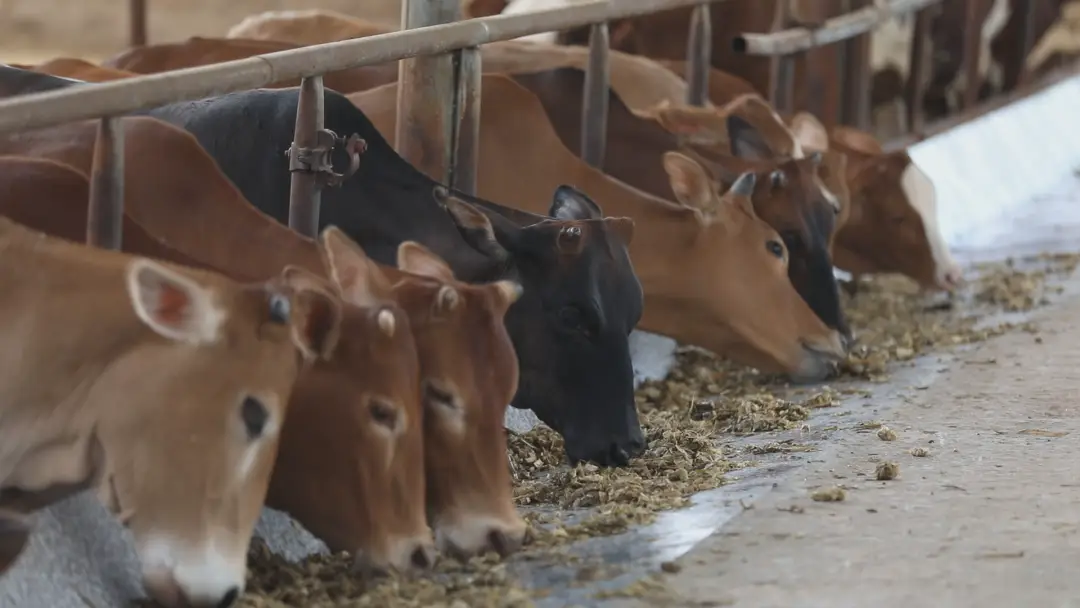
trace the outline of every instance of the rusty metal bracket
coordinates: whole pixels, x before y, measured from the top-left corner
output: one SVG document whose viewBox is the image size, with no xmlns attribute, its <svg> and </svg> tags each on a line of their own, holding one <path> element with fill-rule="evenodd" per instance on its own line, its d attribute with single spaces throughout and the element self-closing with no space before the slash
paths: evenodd
<svg viewBox="0 0 1080 608">
<path fill-rule="evenodd" d="M 339 187 L 343 181 L 355 173 L 359 167 L 360 157 L 367 149 L 366 141 L 354 133 L 346 139 L 337 135 L 333 130 L 321 129 L 316 132 L 317 145 L 309 148 L 297 146 L 295 142 L 284 153 L 289 159 L 289 172 L 315 172 L 319 189 L 328 186 Z M 334 173 L 330 155 L 336 146 L 341 146 L 350 156 L 349 166 L 344 173 Z"/>
</svg>

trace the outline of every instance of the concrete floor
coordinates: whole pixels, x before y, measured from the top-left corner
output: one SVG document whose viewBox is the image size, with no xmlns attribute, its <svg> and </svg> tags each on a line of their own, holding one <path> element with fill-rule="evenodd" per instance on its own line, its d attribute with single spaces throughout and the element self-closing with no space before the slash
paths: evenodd
<svg viewBox="0 0 1080 608">
<path fill-rule="evenodd" d="M 1021 332 L 990 341 L 962 354 L 927 387 L 909 390 L 902 406 L 876 412 L 899 436 L 894 442 L 883 442 L 874 431 L 841 430 L 843 441 L 828 442 L 797 472 L 784 478 L 721 529 L 676 561 L 682 570 L 664 577 L 674 596 L 661 602 L 664 606 L 829 607 L 904 607 L 933 605 L 955 607 L 1080 606 L 1080 419 L 1080 297 L 1072 296 L 1034 318 L 1041 330 L 1037 336 Z M 815 489 L 838 484 L 847 490 L 844 502 L 813 502 L 809 496 Z M 884 459 L 901 465 L 898 479 L 885 482 L 874 480 L 875 466 Z M 931 450 L 928 457 L 916 458 L 908 452 L 917 445 Z"/>
</svg>

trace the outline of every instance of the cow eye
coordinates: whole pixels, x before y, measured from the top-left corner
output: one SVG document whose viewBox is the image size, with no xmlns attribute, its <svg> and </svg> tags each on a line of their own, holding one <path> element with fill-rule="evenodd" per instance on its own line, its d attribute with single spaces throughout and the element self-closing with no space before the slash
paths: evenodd
<svg viewBox="0 0 1080 608">
<path fill-rule="evenodd" d="M 769 252 L 777 258 L 782 260 L 784 257 L 784 247 L 779 241 L 771 240 L 766 242 L 766 247 Z"/>
<path fill-rule="evenodd" d="M 262 436 L 267 422 L 269 418 L 269 413 L 266 408 L 258 399 L 249 396 L 244 399 L 241 408 L 241 417 L 244 423 L 249 440 L 255 440 Z"/>
<path fill-rule="evenodd" d="M 436 386 L 432 382 L 427 382 L 424 386 L 425 397 L 429 402 L 434 403 L 447 408 L 456 408 L 456 402 L 453 395 L 448 391 Z"/>
<path fill-rule="evenodd" d="M 271 322 L 283 325 L 287 324 L 291 315 L 291 303 L 284 295 L 275 293 L 270 296 L 269 304 L 270 318 Z"/>
<path fill-rule="evenodd" d="M 375 423 L 381 425 L 393 432 L 396 428 L 397 420 L 397 412 L 395 408 L 386 402 L 379 400 L 373 400 L 369 406 L 372 419 Z"/>
</svg>

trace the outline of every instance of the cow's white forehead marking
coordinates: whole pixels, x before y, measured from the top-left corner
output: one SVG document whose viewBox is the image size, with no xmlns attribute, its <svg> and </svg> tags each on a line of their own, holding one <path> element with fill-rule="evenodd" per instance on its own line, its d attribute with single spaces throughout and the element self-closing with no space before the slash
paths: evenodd
<svg viewBox="0 0 1080 608">
<path fill-rule="evenodd" d="M 951 270 L 955 269 L 956 265 L 940 231 L 937 220 L 936 197 L 936 192 L 933 184 L 927 175 L 913 162 L 909 162 L 901 177 L 901 186 L 909 203 L 918 214 L 923 223 L 926 236 L 935 265 L 935 274 L 940 277 Z"/>
<path fill-rule="evenodd" d="M 838 212 L 841 208 L 841 204 L 838 197 L 824 183 L 819 175 L 815 175 L 814 180 L 826 201 Z"/>
<path fill-rule="evenodd" d="M 262 434 L 243 448 L 242 455 L 237 465 L 237 479 L 239 483 L 245 483 L 253 472 L 255 463 L 262 452 L 267 449 L 268 443 L 276 437 L 280 430 L 281 404 L 275 395 L 269 394 L 260 395 L 260 400 L 266 409 L 269 415 L 264 425 Z"/>
</svg>

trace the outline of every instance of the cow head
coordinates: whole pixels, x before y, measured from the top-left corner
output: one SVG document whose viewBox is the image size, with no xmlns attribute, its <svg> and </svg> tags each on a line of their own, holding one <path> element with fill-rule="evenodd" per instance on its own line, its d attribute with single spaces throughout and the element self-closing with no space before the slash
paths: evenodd
<svg viewBox="0 0 1080 608">
<path fill-rule="evenodd" d="M 344 302 L 340 339 L 330 361 L 322 361 L 302 376 L 294 393 L 294 404 L 282 435 L 281 450 L 272 480 L 268 503 L 292 515 L 333 550 L 353 552 L 357 568 L 364 572 L 423 569 L 434 564 L 434 547 L 426 520 L 423 457 L 422 415 L 419 388 L 419 362 L 407 314 L 394 301 L 389 282 L 378 265 L 332 226 L 321 234 L 319 246 L 331 279 Z"/>
<path fill-rule="evenodd" d="M 505 280 L 473 285 L 456 280 L 448 264 L 418 243 L 407 241 L 398 246 L 398 267 L 402 271 L 393 285 L 397 300 L 410 315 L 421 363 L 421 382 L 425 412 L 425 447 L 429 513 L 441 551 L 463 558 L 490 549 L 506 556 L 522 545 L 526 525 L 514 508 L 504 426 L 505 412 L 518 387 L 518 360 L 504 321 L 508 308 L 522 296 L 519 284 Z"/>
<path fill-rule="evenodd" d="M 580 191 L 565 185 L 555 191 L 549 219 L 522 227 L 496 212 L 472 206 L 436 187 L 436 198 L 443 202 L 466 239 L 502 268 L 517 276 L 524 289 L 523 297 L 509 308 L 506 319 L 521 365 L 520 385 L 512 405 L 534 411 L 540 419 L 563 435 L 570 461 L 590 460 L 600 464 L 622 466 L 646 447 L 633 396 L 633 370 L 630 358 L 628 336 L 641 316 L 643 294 L 626 250 L 633 234 L 633 221 L 627 218 L 604 218 L 600 207 Z"/>
<path fill-rule="evenodd" d="M 126 286 L 132 307 L 146 334 L 140 345 L 110 364 L 92 388 L 86 402 L 101 410 L 95 431 L 104 453 L 99 487 L 103 501 L 132 531 L 149 595 L 167 606 L 217 606 L 230 604 L 244 589 L 248 545 L 266 493 L 293 385 L 307 361 L 327 358 L 335 349 L 340 327 L 341 303 L 332 293 L 283 276 L 263 284 L 239 285 L 217 275 L 169 267 L 138 257 L 126 266 Z"/>
</svg>

